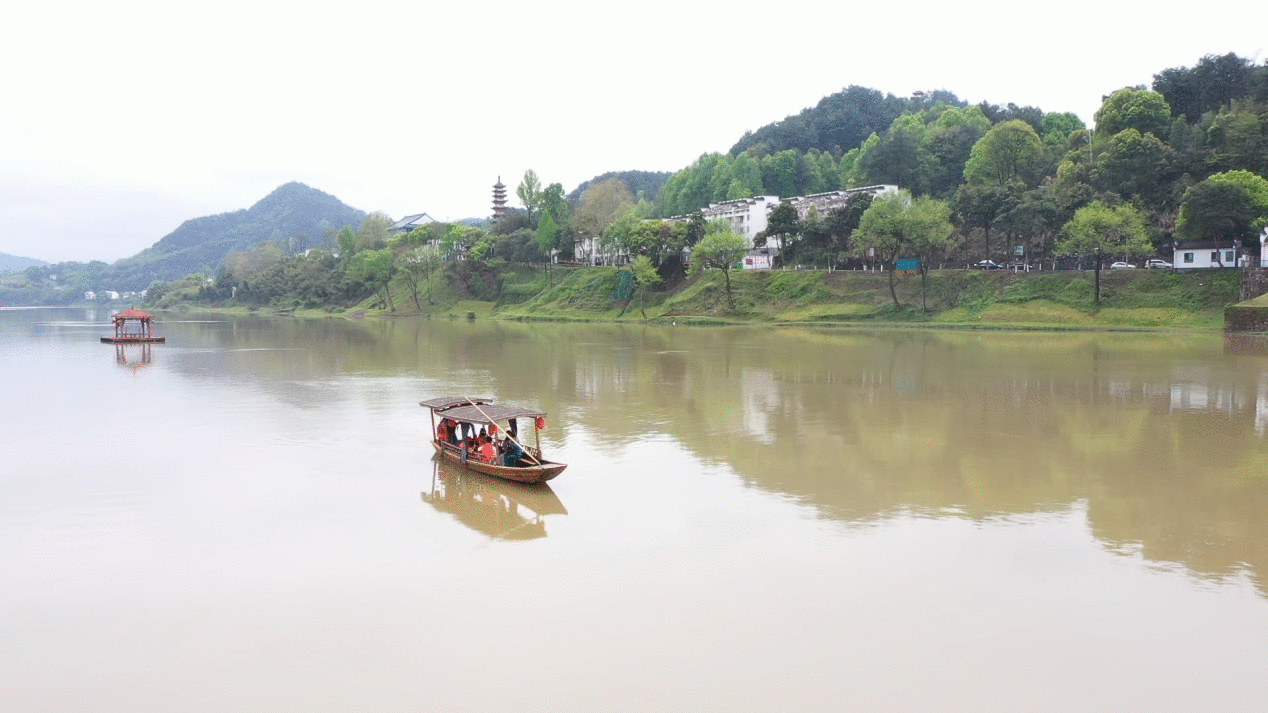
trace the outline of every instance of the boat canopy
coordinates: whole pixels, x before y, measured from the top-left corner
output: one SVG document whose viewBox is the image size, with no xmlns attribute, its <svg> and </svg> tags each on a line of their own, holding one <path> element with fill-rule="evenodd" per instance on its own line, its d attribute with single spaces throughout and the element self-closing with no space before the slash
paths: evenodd
<svg viewBox="0 0 1268 713">
<path fill-rule="evenodd" d="M 458 406 L 462 406 L 472 404 L 484 405 L 485 404 L 492 404 L 492 399 L 483 397 L 447 396 L 420 401 L 420 406 L 432 409 L 434 411 L 441 411 Z"/>
<path fill-rule="evenodd" d="M 493 405 L 490 399 L 483 399 L 460 397 L 440 397 L 419 402 L 421 406 L 431 409 L 439 415 L 456 421 L 477 424 L 489 424 L 516 418 L 534 418 L 545 417 L 546 413 L 537 409 L 513 405 Z"/>
</svg>

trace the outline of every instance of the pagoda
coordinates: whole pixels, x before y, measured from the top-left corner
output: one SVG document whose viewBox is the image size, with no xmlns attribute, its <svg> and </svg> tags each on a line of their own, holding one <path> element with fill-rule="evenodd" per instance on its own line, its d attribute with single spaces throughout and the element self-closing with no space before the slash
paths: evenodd
<svg viewBox="0 0 1268 713">
<path fill-rule="evenodd" d="M 493 187 L 493 223 L 499 222 L 508 213 L 507 202 L 506 187 L 501 181 L 499 175 L 497 183 Z"/>
<path fill-rule="evenodd" d="M 164 343 L 166 338 L 152 335 L 152 327 L 153 315 L 132 307 L 128 310 L 113 315 L 112 320 L 114 324 L 115 332 L 114 337 L 101 337 L 101 343 Z M 136 325 L 128 325 L 135 320 Z"/>
</svg>

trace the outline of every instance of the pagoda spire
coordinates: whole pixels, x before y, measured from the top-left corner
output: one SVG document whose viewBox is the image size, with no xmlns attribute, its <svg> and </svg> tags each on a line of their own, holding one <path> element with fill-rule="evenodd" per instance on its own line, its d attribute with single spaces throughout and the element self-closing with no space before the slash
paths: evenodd
<svg viewBox="0 0 1268 713">
<path fill-rule="evenodd" d="M 499 176 L 497 182 L 493 187 L 493 219 L 494 223 L 500 222 L 502 218 L 506 215 L 508 209 L 506 205 L 507 201 L 506 187 L 501 181 Z"/>
</svg>

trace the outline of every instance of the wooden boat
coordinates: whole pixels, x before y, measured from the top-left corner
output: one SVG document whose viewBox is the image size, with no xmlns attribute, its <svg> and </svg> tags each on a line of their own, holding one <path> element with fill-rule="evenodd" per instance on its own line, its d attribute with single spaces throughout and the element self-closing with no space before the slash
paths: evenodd
<svg viewBox="0 0 1268 713">
<path fill-rule="evenodd" d="M 555 477 L 566 468 L 566 464 L 543 459 L 540 446 L 539 432 L 545 425 L 546 412 L 517 406 L 494 405 L 490 399 L 455 396 L 446 396 L 421 401 L 420 405 L 430 410 L 432 443 L 437 453 L 446 460 L 477 472 L 521 483 L 542 483 Z M 482 428 L 492 435 L 499 430 L 522 448 L 522 454 L 513 464 L 504 464 L 500 460 L 490 461 L 468 453 L 464 436 L 473 437 Z M 442 442 L 436 436 L 439 419 L 456 424 L 457 443 Z M 518 419 L 529 419 L 533 425 L 534 445 L 524 444 L 518 428 Z"/>
</svg>

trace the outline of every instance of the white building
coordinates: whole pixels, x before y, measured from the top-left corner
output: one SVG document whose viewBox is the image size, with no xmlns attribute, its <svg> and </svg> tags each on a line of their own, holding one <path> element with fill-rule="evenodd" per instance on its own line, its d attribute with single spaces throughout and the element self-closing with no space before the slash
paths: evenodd
<svg viewBox="0 0 1268 713">
<path fill-rule="evenodd" d="M 706 222 L 721 220 L 728 222 L 733 232 L 747 239 L 752 246 L 756 234 L 767 229 L 769 213 L 779 204 L 779 196 L 756 196 L 750 198 L 738 199 L 710 205 L 700 210 Z"/>
<path fill-rule="evenodd" d="M 729 222 L 734 233 L 748 239 L 751 245 L 757 234 L 768 228 L 768 216 L 781 201 L 778 196 L 756 196 L 751 198 L 734 200 L 710 205 L 700 210 L 706 221 L 724 220 Z M 788 199 L 797 211 L 799 220 L 805 220 L 812 207 L 822 216 L 845 205 L 852 196 L 865 193 L 877 198 L 885 194 L 897 192 L 897 185 L 875 185 L 865 187 L 825 192 L 806 196 L 799 196 Z"/>
<path fill-rule="evenodd" d="M 1238 266 L 1237 257 L 1238 248 L 1234 241 L 1196 241 L 1192 242 L 1176 242 L 1174 246 L 1173 268 L 1177 270 L 1198 269 L 1210 269 L 1233 268 Z"/>
<path fill-rule="evenodd" d="M 797 197 L 789 200 L 797 211 L 799 220 L 806 220 L 812 206 L 822 218 L 835 209 L 843 208 L 851 197 L 865 193 L 869 194 L 876 198 L 898 191 L 898 186 L 887 184 L 825 192 L 802 197 Z"/>
</svg>

